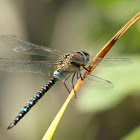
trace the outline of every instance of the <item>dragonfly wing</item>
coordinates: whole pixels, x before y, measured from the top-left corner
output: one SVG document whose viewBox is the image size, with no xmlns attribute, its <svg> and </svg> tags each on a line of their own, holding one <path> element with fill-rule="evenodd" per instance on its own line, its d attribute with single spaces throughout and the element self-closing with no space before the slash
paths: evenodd
<svg viewBox="0 0 140 140">
<path fill-rule="evenodd" d="M 107 89 L 111 89 L 113 86 L 113 84 L 109 81 L 93 75 L 88 75 L 87 79 L 88 81 L 89 82 L 90 82 L 89 86 L 90 84 L 90 88 L 91 86 L 96 89 L 107 90 Z"/>
<path fill-rule="evenodd" d="M 3 47 L 8 47 L 12 49 L 17 52 L 28 54 L 34 55 L 38 55 L 50 57 L 54 57 L 58 56 L 58 57 L 62 55 L 61 52 L 55 49 L 45 47 L 33 44 L 22 40 L 14 36 L 7 35 L 5 36 L 0 36 L 0 45 L 5 46 Z"/>
<path fill-rule="evenodd" d="M 100 62 L 98 66 L 105 67 L 110 67 L 123 66 L 133 63 L 131 62 L 133 61 L 127 58 L 96 58 L 97 61 L 101 61 Z"/>
<path fill-rule="evenodd" d="M 0 70 L 3 70 L 9 72 L 29 72 L 41 74 L 46 75 L 50 75 L 50 72 L 55 63 L 54 62 L 44 61 L 26 61 L 16 60 L 12 59 L 0 58 Z"/>
</svg>

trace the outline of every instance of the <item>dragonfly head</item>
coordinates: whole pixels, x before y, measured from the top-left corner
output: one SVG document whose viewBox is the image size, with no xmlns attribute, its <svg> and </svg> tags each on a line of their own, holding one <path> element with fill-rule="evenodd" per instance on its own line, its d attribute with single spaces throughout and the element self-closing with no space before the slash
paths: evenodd
<svg viewBox="0 0 140 140">
<path fill-rule="evenodd" d="M 74 52 L 79 54 L 82 55 L 83 59 L 83 63 L 82 63 L 84 66 L 87 65 L 88 61 L 89 63 L 89 54 L 85 52 L 81 51 L 76 51 Z"/>
</svg>

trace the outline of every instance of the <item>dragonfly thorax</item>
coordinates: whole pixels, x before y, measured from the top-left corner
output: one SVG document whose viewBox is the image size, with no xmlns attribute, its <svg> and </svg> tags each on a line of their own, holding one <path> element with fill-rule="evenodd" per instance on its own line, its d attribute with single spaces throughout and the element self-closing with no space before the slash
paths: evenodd
<svg viewBox="0 0 140 140">
<path fill-rule="evenodd" d="M 88 63 L 89 59 L 89 54 L 86 53 L 81 51 L 77 51 L 75 52 L 74 52 L 66 54 L 61 58 L 60 59 L 58 63 L 58 65 L 56 65 L 55 70 L 53 74 L 54 77 L 59 79 L 62 80 L 64 78 L 69 74 L 79 70 L 81 66 L 85 66 Z"/>
</svg>

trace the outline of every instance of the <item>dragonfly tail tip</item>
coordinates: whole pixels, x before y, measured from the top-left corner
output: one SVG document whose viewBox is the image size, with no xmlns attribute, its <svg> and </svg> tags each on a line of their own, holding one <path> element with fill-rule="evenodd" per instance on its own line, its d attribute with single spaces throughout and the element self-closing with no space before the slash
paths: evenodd
<svg viewBox="0 0 140 140">
<path fill-rule="evenodd" d="M 8 126 L 7 130 L 10 130 L 13 126 L 14 128 L 14 124 L 12 123 Z"/>
</svg>

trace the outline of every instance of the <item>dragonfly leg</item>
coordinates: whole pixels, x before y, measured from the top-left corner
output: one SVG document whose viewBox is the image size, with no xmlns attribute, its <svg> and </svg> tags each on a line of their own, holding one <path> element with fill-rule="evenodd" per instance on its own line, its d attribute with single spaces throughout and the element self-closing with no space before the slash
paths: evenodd
<svg viewBox="0 0 140 140">
<path fill-rule="evenodd" d="M 64 80 L 64 85 L 70 94 L 70 91 L 67 86 L 65 82 L 67 81 L 67 80 L 71 75 L 71 74 L 67 76 Z"/>
<path fill-rule="evenodd" d="M 77 80 L 80 78 L 79 73 L 80 73 L 80 69 L 76 74 Z"/>
<path fill-rule="evenodd" d="M 82 66 L 83 68 L 89 72 L 91 71 L 89 70 L 84 66 Z"/>
<path fill-rule="evenodd" d="M 79 68 L 79 72 L 81 80 L 83 81 L 81 70 Z"/>
<path fill-rule="evenodd" d="M 81 73 L 79 68 L 79 72 L 78 70 L 76 74 L 77 74 L 77 80 L 82 77 L 81 76 L 80 72 Z"/>
<path fill-rule="evenodd" d="M 83 80 L 81 70 L 82 70 L 84 69 L 79 69 L 79 71 L 77 71 L 77 79 L 81 78 L 82 82 Z"/>
<path fill-rule="evenodd" d="M 72 77 L 72 83 L 73 91 L 74 89 L 74 78 L 76 73 L 75 71 Z M 75 93 L 75 97 L 76 99 L 76 95 L 75 90 L 74 92 Z"/>
</svg>

